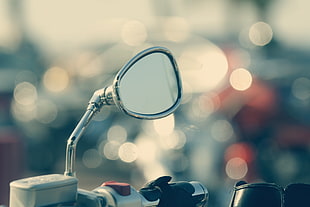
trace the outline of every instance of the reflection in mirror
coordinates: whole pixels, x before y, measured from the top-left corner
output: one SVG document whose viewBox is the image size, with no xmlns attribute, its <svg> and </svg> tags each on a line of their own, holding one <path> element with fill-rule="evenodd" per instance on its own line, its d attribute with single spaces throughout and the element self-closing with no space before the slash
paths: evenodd
<svg viewBox="0 0 310 207">
<path fill-rule="evenodd" d="M 158 114 L 172 108 L 180 97 L 180 88 L 177 73 L 175 66 L 169 57 L 165 53 L 159 52 L 153 52 L 143 57 L 134 63 L 126 73 L 121 77 L 118 88 L 119 98 L 124 110 L 135 113 L 149 115 Z"/>
</svg>

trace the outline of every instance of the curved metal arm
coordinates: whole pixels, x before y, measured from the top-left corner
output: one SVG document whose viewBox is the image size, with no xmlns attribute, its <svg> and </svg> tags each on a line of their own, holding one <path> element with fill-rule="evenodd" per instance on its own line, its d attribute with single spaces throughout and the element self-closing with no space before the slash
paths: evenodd
<svg viewBox="0 0 310 207">
<path fill-rule="evenodd" d="M 67 141 L 66 156 L 66 163 L 64 175 L 71 176 L 75 176 L 75 168 L 76 148 L 77 144 L 80 138 L 94 115 L 100 110 L 103 105 L 113 105 L 114 103 L 112 97 L 112 91 L 111 87 L 109 87 L 102 89 L 98 90 L 95 92 L 90 100 L 86 111 L 74 130 Z"/>
<path fill-rule="evenodd" d="M 75 167 L 76 147 L 79 140 L 84 131 L 87 126 L 89 122 L 96 112 L 97 111 L 95 107 L 87 107 L 90 108 L 94 108 L 92 109 L 88 109 L 83 116 L 76 127 L 67 141 L 66 158 L 66 166 L 64 175 L 71 176 L 75 176 L 75 172 L 74 171 Z"/>
</svg>

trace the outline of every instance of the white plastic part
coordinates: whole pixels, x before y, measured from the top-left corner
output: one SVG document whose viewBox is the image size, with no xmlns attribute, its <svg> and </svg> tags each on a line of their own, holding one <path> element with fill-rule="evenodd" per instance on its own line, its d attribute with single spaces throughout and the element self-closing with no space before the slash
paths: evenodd
<svg viewBox="0 0 310 207">
<path fill-rule="evenodd" d="M 98 207 L 105 207 L 107 206 L 106 202 L 106 198 L 99 194 L 92 191 L 82 190 L 84 189 L 78 189 L 77 204 L 77 206 Z"/>
<path fill-rule="evenodd" d="M 157 206 L 159 203 L 159 199 L 158 199 L 154 201 L 149 201 L 140 194 L 131 186 L 130 187 L 130 194 L 131 195 L 123 196 L 116 192 L 113 188 L 105 186 L 101 187 L 98 187 L 92 191 L 98 194 L 98 195 L 102 195 L 106 200 L 107 204 L 107 206 L 116 207 L 150 207 Z"/>
<path fill-rule="evenodd" d="M 73 203 L 76 201 L 77 193 L 77 187 L 78 179 L 70 176 L 66 176 L 59 174 L 49 174 L 51 175 L 46 175 L 27 178 L 14 181 L 10 183 L 10 207 L 34 207 L 52 205 L 64 203 Z"/>
</svg>

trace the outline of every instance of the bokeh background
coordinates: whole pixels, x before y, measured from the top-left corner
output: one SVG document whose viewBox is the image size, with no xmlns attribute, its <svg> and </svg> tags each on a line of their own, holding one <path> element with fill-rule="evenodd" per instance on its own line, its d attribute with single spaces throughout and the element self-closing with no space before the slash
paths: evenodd
<svg viewBox="0 0 310 207">
<path fill-rule="evenodd" d="M 77 174 L 80 188 L 91 190 L 105 181 L 114 180 L 131 183 L 138 190 L 144 183 L 162 175 L 172 175 L 174 180 L 198 180 L 210 190 L 210 206 L 224 207 L 229 205 L 233 186 L 239 180 L 250 182 L 273 182 L 283 187 L 294 182 L 310 182 L 310 26 L 309 0 L 130 0 L 65 0 L 0 0 L 0 204 L 8 204 L 9 181 L 20 178 L 51 173 L 63 173 L 65 156 L 66 141 L 83 113 L 90 97 L 95 90 L 109 85 L 117 71 L 138 52 L 151 46 L 164 46 L 169 48 L 175 56 L 182 76 L 184 96 L 181 105 L 173 115 L 163 119 L 151 121 L 138 120 L 126 116 L 114 107 L 106 107 L 95 118 L 78 144 L 77 153 Z"/>
</svg>

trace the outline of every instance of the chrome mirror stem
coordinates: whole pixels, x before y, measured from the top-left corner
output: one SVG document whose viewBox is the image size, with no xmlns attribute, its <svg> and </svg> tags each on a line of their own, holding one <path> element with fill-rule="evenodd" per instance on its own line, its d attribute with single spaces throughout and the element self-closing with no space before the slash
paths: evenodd
<svg viewBox="0 0 310 207">
<path fill-rule="evenodd" d="M 75 178 L 75 167 L 76 147 L 79 140 L 86 128 L 90 120 L 93 116 L 95 114 L 96 110 L 88 109 L 83 116 L 74 130 L 67 141 L 66 156 L 66 166 L 64 175 L 69 176 L 74 176 Z"/>
<path fill-rule="evenodd" d="M 80 138 L 83 134 L 89 123 L 95 114 L 100 110 L 103 105 L 113 105 L 113 100 L 111 95 L 112 91 L 111 87 L 106 87 L 108 88 L 101 89 L 96 91 L 93 95 L 90 100 L 86 111 L 67 141 L 66 155 L 66 159 L 65 170 L 64 175 L 69 176 L 74 176 L 75 178 L 75 167 L 76 151 L 76 147 L 78 142 Z"/>
</svg>

